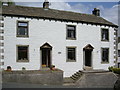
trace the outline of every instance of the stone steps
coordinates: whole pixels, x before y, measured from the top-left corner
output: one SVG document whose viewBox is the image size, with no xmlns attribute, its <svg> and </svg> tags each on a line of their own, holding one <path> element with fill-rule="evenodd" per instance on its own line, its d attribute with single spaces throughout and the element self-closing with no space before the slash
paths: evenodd
<svg viewBox="0 0 120 90">
<path fill-rule="evenodd" d="M 79 71 L 75 73 L 70 77 L 73 81 L 75 83 L 82 75 L 82 73 L 79 69 Z"/>
</svg>

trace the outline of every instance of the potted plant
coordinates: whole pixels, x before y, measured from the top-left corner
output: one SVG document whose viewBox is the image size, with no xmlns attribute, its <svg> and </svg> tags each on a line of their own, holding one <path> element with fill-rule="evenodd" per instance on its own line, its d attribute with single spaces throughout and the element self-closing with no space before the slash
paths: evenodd
<svg viewBox="0 0 120 90">
<path fill-rule="evenodd" d="M 5 71 L 12 71 L 12 70 L 11 66 L 7 66 L 7 70 Z"/>
<path fill-rule="evenodd" d="M 47 66 L 44 64 L 41 66 L 44 68 Z"/>
<path fill-rule="evenodd" d="M 50 68 L 51 70 L 55 70 L 55 65 L 51 65 Z"/>
<path fill-rule="evenodd" d="M 112 66 L 107 68 L 110 70 L 108 71 L 112 72 L 114 67 Z"/>
<path fill-rule="evenodd" d="M 27 69 L 24 67 L 22 67 L 22 71 L 25 71 Z"/>
</svg>

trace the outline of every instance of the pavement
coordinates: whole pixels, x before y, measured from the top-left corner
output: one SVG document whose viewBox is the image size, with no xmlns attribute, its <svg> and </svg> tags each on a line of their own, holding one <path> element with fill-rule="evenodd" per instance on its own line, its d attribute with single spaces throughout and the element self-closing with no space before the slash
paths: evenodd
<svg viewBox="0 0 120 90">
<path fill-rule="evenodd" d="M 77 88 L 75 86 L 70 84 L 62 85 L 48 85 L 44 84 L 46 85 L 35 84 L 31 84 L 19 83 L 9 82 L 11 83 L 4 83 L 2 84 L 2 88 Z"/>
</svg>

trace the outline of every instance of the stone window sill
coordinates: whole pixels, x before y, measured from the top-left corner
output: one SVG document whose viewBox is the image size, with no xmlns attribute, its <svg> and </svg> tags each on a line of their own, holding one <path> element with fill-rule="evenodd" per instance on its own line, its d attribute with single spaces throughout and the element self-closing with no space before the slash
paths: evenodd
<svg viewBox="0 0 120 90">
<path fill-rule="evenodd" d="M 65 38 L 68 40 L 76 40 L 76 38 Z"/>
<path fill-rule="evenodd" d="M 76 60 L 65 60 L 68 62 L 76 62 Z"/>
<path fill-rule="evenodd" d="M 29 60 L 17 60 L 17 62 L 29 62 Z"/>
<path fill-rule="evenodd" d="M 28 38 L 30 36 L 18 35 L 17 36 L 17 37 L 24 38 Z"/>
<path fill-rule="evenodd" d="M 100 40 L 104 42 L 109 42 L 109 40 Z"/>
<path fill-rule="evenodd" d="M 109 64 L 109 62 L 101 62 L 101 64 Z"/>
</svg>

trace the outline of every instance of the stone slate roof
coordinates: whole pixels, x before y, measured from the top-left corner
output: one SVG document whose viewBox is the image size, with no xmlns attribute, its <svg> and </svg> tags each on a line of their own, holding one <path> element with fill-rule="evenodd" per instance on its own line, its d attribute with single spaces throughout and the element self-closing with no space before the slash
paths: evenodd
<svg viewBox="0 0 120 90">
<path fill-rule="evenodd" d="M 118 27 L 118 26 L 108 21 L 101 17 L 90 14 L 85 14 L 73 12 L 67 11 L 65 11 L 50 9 L 47 10 L 43 8 L 30 7 L 20 6 L 3 6 L 2 9 L 2 15 L 11 16 L 16 16 L 25 17 L 36 18 L 40 19 L 38 18 L 47 19 L 53 20 L 68 21 L 75 22 L 80 23 L 78 22 L 83 23 L 93 24 L 100 25 L 104 25 L 109 26 Z"/>
</svg>

